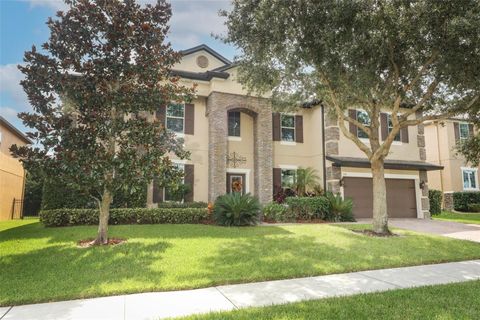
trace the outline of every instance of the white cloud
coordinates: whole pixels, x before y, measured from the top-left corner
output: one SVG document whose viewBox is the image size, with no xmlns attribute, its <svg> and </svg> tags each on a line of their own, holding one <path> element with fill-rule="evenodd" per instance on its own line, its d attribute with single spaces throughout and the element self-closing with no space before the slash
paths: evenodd
<svg viewBox="0 0 480 320">
<path fill-rule="evenodd" d="M 62 0 L 28 0 L 29 4 L 30 2 L 30 7 L 34 8 L 35 7 L 47 7 L 52 9 L 56 11 L 60 10 L 64 10 L 68 7 L 67 6 Z"/>
<path fill-rule="evenodd" d="M 18 69 L 17 64 L 8 64 L 4 65 L 0 65 L 0 93 L 2 96 L 2 102 L 4 97 L 8 97 L 11 99 L 13 99 L 16 104 L 28 104 L 27 97 L 22 88 L 19 82 L 24 79 L 23 74 Z"/>
</svg>

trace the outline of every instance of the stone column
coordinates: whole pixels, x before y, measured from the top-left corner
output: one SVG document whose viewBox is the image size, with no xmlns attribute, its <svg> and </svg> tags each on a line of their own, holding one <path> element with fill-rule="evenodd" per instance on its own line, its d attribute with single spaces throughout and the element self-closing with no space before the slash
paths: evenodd
<svg viewBox="0 0 480 320">
<path fill-rule="evenodd" d="M 326 113 L 325 116 L 325 156 L 332 155 L 339 155 L 339 147 L 338 145 L 340 137 L 340 129 L 338 126 L 337 119 Z M 326 171 L 327 189 L 326 191 L 328 191 L 339 194 L 340 190 L 341 168 L 333 166 L 331 162 L 327 161 Z"/>
<path fill-rule="evenodd" d="M 424 186 L 422 190 L 421 191 L 421 203 L 423 215 L 425 219 L 429 219 L 431 218 L 430 209 L 429 199 L 428 178 L 427 173 L 424 169 L 419 172 L 420 182 L 424 181 Z"/>
<path fill-rule="evenodd" d="M 254 118 L 254 165 L 255 173 L 254 182 L 256 195 L 262 204 L 272 201 L 273 195 L 273 153 L 272 130 L 272 115 L 270 106 L 264 105 L 257 109 L 258 113 Z"/>
</svg>

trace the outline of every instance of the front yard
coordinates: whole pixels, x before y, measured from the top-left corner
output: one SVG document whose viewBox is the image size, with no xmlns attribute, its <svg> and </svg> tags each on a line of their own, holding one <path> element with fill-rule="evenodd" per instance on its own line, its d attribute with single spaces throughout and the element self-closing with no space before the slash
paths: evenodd
<svg viewBox="0 0 480 320">
<path fill-rule="evenodd" d="M 450 221 L 455 222 L 470 224 L 480 224 L 480 213 L 458 213 L 446 211 L 442 211 L 442 213 L 438 215 L 433 215 L 432 218 L 436 220 Z"/>
<path fill-rule="evenodd" d="M 111 226 L 109 236 L 128 239 L 126 243 L 111 247 L 77 248 L 76 241 L 95 236 L 96 226 L 45 228 L 35 220 L 0 222 L 0 305 L 20 304 L 126 293 L 206 287 L 221 284 L 299 277 L 374 269 L 480 258 L 480 245 L 476 243 L 397 230 L 401 237 L 375 238 L 353 232 L 343 226 L 323 224 L 231 228 L 202 225 L 133 225 Z"/>
<path fill-rule="evenodd" d="M 191 320 L 230 320 L 245 319 L 292 320 L 301 319 L 305 320 L 324 319 L 343 319 L 347 320 L 354 319 L 396 319 L 400 320 L 407 319 L 478 319 L 480 312 L 480 304 L 478 294 L 480 290 L 480 280 L 465 283 L 399 290 L 381 293 L 365 294 L 347 297 L 334 298 L 260 308 L 254 308 L 239 310 L 231 312 L 215 313 L 207 315 L 201 315 L 185 318 Z"/>
</svg>

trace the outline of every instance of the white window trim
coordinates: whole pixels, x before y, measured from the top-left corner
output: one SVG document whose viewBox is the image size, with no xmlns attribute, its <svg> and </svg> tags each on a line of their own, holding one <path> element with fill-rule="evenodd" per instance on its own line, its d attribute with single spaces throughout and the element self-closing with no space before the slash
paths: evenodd
<svg viewBox="0 0 480 320">
<path fill-rule="evenodd" d="M 478 178 L 478 168 L 465 167 L 461 167 L 461 173 L 462 189 L 465 191 L 478 191 L 480 190 Z M 475 182 L 476 188 L 465 188 L 464 185 L 464 171 L 473 171 L 474 173 Z"/>
<path fill-rule="evenodd" d="M 228 141 L 242 141 L 242 137 L 234 136 L 228 136 Z"/>
<path fill-rule="evenodd" d="M 470 132 L 469 123 L 465 122 L 459 122 L 458 131 L 459 129 L 459 138 L 462 142 L 462 140 L 467 140 L 469 138 L 470 134 Z M 467 127 L 467 131 L 468 133 L 466 137 L 462 137 L 461 131 L 461 127 L 462 125 L 466 125 Z"/>
<path fill-rule="evenodd" d="M 415 188 L 416 199 L 417 217 L 419 220 L 425 218 L 424 214 L 422 210 L 422 205 L 421 201 L 422 197 L 422 192 L 419 185 L 420 183 L 420 179 L 418 175 L 398 174 L 385 174 L 385 179 L 401 179 L 414 180 Z M 341 177 L 354 177 L 373 178 L 372 173 L 370 172 L 342 172 Z M 340 193 L 343 199 L 344 197 L 344 186 L 340 186 Z"/>
<path fill-rule="evenodd" d="M 402 130 L 399 131 L 400 141 L 395 141 L 395 139 L 392 143 L 392 145 L 403 145 L 402 138 Z M 389 127 L 388 122 L 389 124 L 389 119 L 392 115 L 392 113 L 390 112 L 386 112 L 387 116 L 387 134 L 389 134 Z M 393 127 L 393 123 L 392 121 L 392 125 Z"/>
<path fill-rule="evenodd" d="M 183 113 L 184 113 L 183 117 L 173 116 L 168 116 L 168 105 L 166 106 L 165 111 L 165 128 L 166 128 L 171 131 L 178 137 L 184 137 L 185 135 L 185 103 L 171 103 L 174 104 L 181 104 L 183 107 Z M 169 129 L 168 129 L 167 124 L 167 120 L 168 118 L 181 119 L 183 120 L 183 132 L 176 132 Z"/>
<path fill-rule="evenodd" d="M 251 169 L 245 169 L 231 168 L 227 168 L 226 171 L 227 173 L 238 174 L 245 174 L 245 193 L 249 193 L 250 191 L 249 186 L 250 188 L 250 175 Z"/>
<path fill-rule="evenodd" d="M 281 113 L 280 116 L 280 143 L 284 145 L 296 145 L 296 138 L 297 130 L 295 120 L 295 114 L 287 113 Z M 293 141 L 289 141 L 283 140 L 283 136 L 282 131 L 283 128 L 289 129 L 293 129 L 294 131 Z M 294 124 L 293 122 L 293 127 L 286 127 L 282 126 L 282 117 L 284 116 L 289 116 L 293 117 L 293 118 Z"/>
</svg>

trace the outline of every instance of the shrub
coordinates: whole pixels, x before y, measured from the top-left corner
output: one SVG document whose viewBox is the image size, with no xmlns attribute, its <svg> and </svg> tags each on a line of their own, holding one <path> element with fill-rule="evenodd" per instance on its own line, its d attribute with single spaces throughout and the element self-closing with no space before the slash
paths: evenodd
<svg viewBox="0 0 480 320">
<path fill-rule="evenodd" d="M 352 213 L 353 205 L 352 199 L 346 198 L 344 200 L 340 194 L 335 195 L 331 192 L 327 192 L 326 197 L 329 202 L 329 211 L 326 220 L 337 222 L 342 221 L 356 221 Z"/>
<path fill-rule="evenodd" d="M 206 208 L 118 208 L 110 210 L 109 224 L 176 224 L 199 223 L 208 219 L 208 212 Z M 40 220 L 45 226 L 50 227 L 70 226 L 79 225 L 94 225 L 98 224 L 99 211 L 96 209 L 73 209 L 63 208 L 65 209 L 44 210 L 40 211 Z"/>
<path fill-rule="evenodd" d="M 462 211 L 467 212 L 469 211 L 469 205 L 473 204 L 480 203 L 480 192 L 454 192 L 453 195 L 453 199 L 454 209 L 458 211 Z"/>
<path fill-rule="evenodd" d="M 436 215 L 441 213 L 442 201 L 443 196 L 441 191 L 439 190 L 429 190 L 429 198 L 430 208 L 430 212 L 432 215 Z"/>
<path fill-rule="evenodd" d="M 288 197 L 285 201 L 294 216 L 298 219 L 304 220 L 319 219 L 325 219 L 329 211 L 329 204 L 328 200 L 324 197 Z"/>
<path fill-rule="evenodd" d="M 207 208 L 209 205 L 205 202 L 183 202 L 185 203 L 177 202 L 160 202 L 162 203 L 158 203 L 158 208 Z"/>
<path fill-rule="evenodd" d="M 469 207 L 469 211 L 472 212 L 480 212 L 480 203 L 473 203 L 475 204 L 470 204 Z"/>
<path fill-rule="evenodd" d="M 287 188 L 279 188 L 279 191 L 274 194 L 273 196 L 273 200 L 276 202 L 281 204 L 285 202 L 285 199 L 288 197 L 294 197 L 297 195 L 295 191 L 293 189 Z"/>
<path fill-rule="evenodd" d="M 236 192 L 227 194 L 218 197 L 214 205 L 214 219 L 217 224 L 227 226 L 238 226 L 253 225 L 257 223 L 260 210 L 260 205 L 257 199 L 249 194 L 242 195 L 242 194 Z"/>
<path fill-rule="evenodd" d="M 275 202 L 270 202 L 263 207 L 262 212 L 265 220 L 269 221 L 282 222 L 288 222 L 295 221 L 295 215 L 291 213 L 293 212 L 286 206 Z"/>
</svg>

